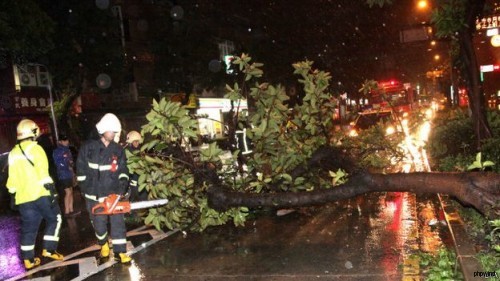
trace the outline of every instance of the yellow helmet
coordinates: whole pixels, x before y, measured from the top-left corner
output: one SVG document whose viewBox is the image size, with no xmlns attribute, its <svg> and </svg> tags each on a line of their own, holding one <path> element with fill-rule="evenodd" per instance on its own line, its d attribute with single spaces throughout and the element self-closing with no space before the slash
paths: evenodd
<svg viewBox="0 0 500 281">
<path fill-rule="evenodd" d="M 36 138 L 38 137 L 40 133 L 40 129 L 38 125 L 33 121 L 29 119 L 24 119 L 19 122 L 19 123 L 17 127 L 17 140 L 22 140 L 28 138 Z"/>
<path fill-rule="evenodd" d="M 127 134 L 127 138 L 126 142 L 130 144 L 131 143 L 135 141 L 139 141 L 139 143 L 142 143 L 143 140 L 141 134 L 139 132 L 135 131 L 131 131 Z"/>
</svg>

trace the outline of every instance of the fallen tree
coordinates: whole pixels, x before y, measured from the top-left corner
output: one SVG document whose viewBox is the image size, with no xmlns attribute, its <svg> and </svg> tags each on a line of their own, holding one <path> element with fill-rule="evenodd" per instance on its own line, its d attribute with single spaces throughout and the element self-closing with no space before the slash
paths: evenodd
<svg viewBox="0 0 500 281">
<path fill-rule="evenodd" d="M 166 206 L 149 209 L 144 221 L 159 228 L 180 229 L 201 231 L 210 226 L 231 222 L 236 225 L 244 225 L 249 208 L 269 206 L 279 208 L 318 205 L 371 192 L 404 191 L 419 193 L 446 193 L 492 217 L 498 216 L 500 176 L 494 173 L 430 173 L 386 174 L 374 172 L 366 167 L 385 167 L 399 161 L 401 139 L 396 137 L 387 138 L 383 126 L 375 126 L 353 140 L 343 132 L 335 129 L 331 115 L 338 106 L 335 96 L 328 92 L 330 77 L 329 73 L 312 69 L 312 62 L 304 61 L 293 65 L 300 82 L 304 84 L 304 101 L 290 110 L 286 104 L 288 97 L 283 87 L 256 83 L 254 87 L 226 86 L 226 97 L 232 101 L 228 131 L 229 152 L 220 148 L 216 141 L 195 150 L 189 144 L 198 139 L 198 116 L 190 116 L 188 111 L 179 104 L 165 99 L 154 100 L 151 111 L 145 116 L 148 121 L 142 128 L 142 133 L 146 140 L 139 151 L 128 155 L 128 166 L 131 171 L 139 175 L 139 187 L 148 191 L 150 198 L 166 198 L 170 200 Z M 240 67 L 243 84 L 262 75 L 261 64 L 251 62 L 251 58 L 244 54 L 232 61 Z M 236 130 L 243 131 L 252 144 L 251 153 L 242 153 L 243 148 L 235 138 Z M 241 113 L 238 106 L 243 98 L 253 105 L 251 112 Z"/>
<path fill-rule="evenodd" d="M 348 182 L 332 188 L 311 191 L 297 192 L 251 193 L 234 192 L 217 185 L 212 185 L 208 193 L 210 207 L 220 210 L 225 210 L 232 207 L 244 206 L 253 208 L 260 207 L 298 207 L 324 204 L 329 202 L 351 198 L 362 194 L 374 192 L 390 192 L 437 193 L 441 193 L 451 195 L 465 205 L 472 206 L 490 218 L 498 218 L 500 214 L 500 175 L 496 173 L 480 172 L 445 173 L 428 173 L 424 172 L 412 173 L 380 174 L 360 171 L 350 177 Z M 321 148 L 322 157 L 316 157 L 316 161 L 321 162 L 328 159 L 342 159 L 343 157 L 337 154 L 338 150 Z M 329 165 L 317 165 L 320 163 L 310 163 L 311 166 L 322 166 L 328 169 Z"/>
<path fill-rule="evenodd" d="M 500 174 L 491 172 L 430 172 L 396 173 L 391 174 L 371 173 L 360 168 L 348 154 L 336 147 L 322 146 L 315 151 L 305 165 L 297 166 L 290 174 L 294 179 L 308 172 L 315 174 L 325 174 L 329 171 L 341 169 L 350 174 L 349 180 L 345 183 L 332 188 L 301 192 L 244 193 L 232 191 L 220 185 L 220 181 L 212 177 L 212 184 L 208 192 L 209 203 L 211 207 L 220 210 L 225 210 L 232 207 L 246 206 L 251 208 L 264 207 L 278 207 L 283 208 L 319 205 L 334 201 L 351 198 L 362 194 L 376 192 L 410 192 L 418 194 L 429 193 L 437 194 L 439 193 L 451 195 L 466 206 L 471 206 L 490 218 L 497 218 L 500 214 Z M 277 185 L 270 190 L 281 190 Z M 275 184 L 282 185 L 282 181 Z"/>
</svg>

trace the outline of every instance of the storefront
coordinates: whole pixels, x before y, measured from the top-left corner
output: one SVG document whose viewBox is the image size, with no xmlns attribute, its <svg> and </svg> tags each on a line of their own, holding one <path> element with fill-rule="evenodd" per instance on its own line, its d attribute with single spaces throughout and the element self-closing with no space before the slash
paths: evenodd
<svg viewBox="0 0 500 281">
<path fill-rule="evenodd" d="M 206 117 L 199 119 L 199 129 L 201 135 L 213 139 L 219 138 L 223 138 L 225 129 L 224 130 L 225 119 L 227 115 L 231 109 L 231 102 L 229 99 L 221 98 L 198 98 L 199 107 L 196 112 L 198 115 L 202 115 Z M 233 105 L 235 113 L 238 109 L 240 112 L 248 109 L 247 100 L 241 100 L 238 102 L 234 102 Z"/>
<path fill-rule="evenodd" d="M 0 143 L 0 153 L 9 151 L 16 144 L 16 129 L 18 122 L 24 118 L 28 118 L 34 121 L 40 128 L 40 133 L 51 135 L 51 121 L 49 115 L 49 103 L 50 101 L 48 91 L 42 88 L 28 88 L 14 94 L 2 96 L 2 102 L 0 105 L 0 139 L 3 139 Z"/>
</svg>

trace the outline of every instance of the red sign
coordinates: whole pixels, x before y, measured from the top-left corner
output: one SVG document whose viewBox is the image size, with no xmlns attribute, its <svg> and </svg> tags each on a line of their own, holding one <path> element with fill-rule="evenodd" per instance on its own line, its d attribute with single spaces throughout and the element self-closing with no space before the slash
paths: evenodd
<svg viewBox="0 0 500 281">
<path fill-rule="evenodd" d="M 13 113 L 18 115 L 27 114 L 32 114 L 48 112 L 48 107 L 50 103 L 49 93 L 46 91 L 23 91 L 0 98 L 0 114 Z"/>
</svg>

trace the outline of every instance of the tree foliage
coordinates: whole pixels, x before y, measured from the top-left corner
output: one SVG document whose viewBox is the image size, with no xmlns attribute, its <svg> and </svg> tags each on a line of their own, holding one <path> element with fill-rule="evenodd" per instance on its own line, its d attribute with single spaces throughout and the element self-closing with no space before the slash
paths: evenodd
<svg viewBox="0 0 500 281">
<path fill-rule="evenodd" d="M 306 93 L 303 104 L 291 110 L 284 104 L 288 98 L 280 85 L 275 86 L 264 83 L 257 83 L 249 90 L 249 99 L 255 100 L 255 110 L 246 113 L 238 111 L 237 103 L 243 97 L 240 85 L 227 86 L 227 97 L 233 101 L 236 125 L 243 129 L 247 123 L 247 136 L 252 140 L 254 153 L 244 163 L 238 162 L 239 150 L 235 149 L 224 163 L 221 159 L 223 152 L 214 142 L 199 151 L 199 155 L 195 157 L 196 152 L 191 150 L 190 141 L 197 138 L 197 123 L 180 104 L 171 102 L 164 99 L 153 102 L 153 109 L 146 116 L 148 123 L 142 127 L 142 132 L 149 141 L 145 142 L 139 154 L 129 156 L 130 170 L 140 175 L 139 184 L 141 189 L 146 189 L 152 198 L 161 197 L 169 198 L 170 202 L 165 208 L 151 209 L 146 219 L 158 227 L 175 227 L 202 230 L 208 226 L 225 223 L 230 219 L 237 225 L 244 223 L 247 209 L 242 207 L 230 209 L 224 212 L 218 212 L 207 205 L 207 188 L 210 183 L 219 182 L 236 191 L 253 192 L 277 192 L 276 188 L 289 191 L 306 190 L 331 187 L 328 171 L 323 176 L 311 171 L 304 177 L 294 177 L 290 173 L 305 162 L 318 148 L 328 143 L 333 133 L 331 113 L 336 104 L 328 90 L 330 77 L 329 73 L 312 69 L 312 62 L 306 61 L 294 64 L 295 72 L 300 78 Z M 250 57 L 244 54 L 234 62 L 245 75 L 245 80 L 249 82 L 262 75 L 261 64 L 252 62 Z"/>
<path fill-rule="evenodd" d="M 233 118 L 239 129 L 245 128 L 253 144 L 253 154 L 242 158 L 238 149 L 233 148 L 232 153 L 225 152 L 214 142 L 196 152 L 189 144 L 197 139 L 197 121 L 178 103 L 162 100 L 153 102 L 153 109 L 146 115 L 148 122 L 142 128 L 142 133 L 147 141 L 142 145 L 140 152 L 129 156 L 130 171 L 139 174 L 139 188 L 147 190 L 151 198 L 167 198 L 171 201 L 164 207 L 150 209 L 144 221 L 158 227 L 177 228 L 201 231 L 209 226 L 222 224 L 231 221 L 236 225 L 244 224 L 249 207 L 303 206 L 347 198 L 367 192 L 405 190 L 415 192 L 442 192 L 451 193 L 475 206 L 484 205 L 487 209 L 498 200 L 498 178 L 471 176 L 482 189 L 474 191 L 474 186 L 459 186 L 465 176 L 453 175 L 399 174 L 388 176 L 366 173 L 342 150 L 349 146 L 337 147 L 331 144 L 341 142 L 333 127 L 331 114 L 337 104 L 328 91 L 330 76 L 327 72 L 313 69 L 310 61 L 299 62 L 293 65 L 306 94 L 302 105 L 296 105 L 291 111 L 283 104 L 287 99 L 282 87 L 254 81 L 262 74 L 260 68 L 261 64 L 253 63 L 248 55 L 244 54 L 233 61 L 243 73 L 247 83 L 254 83 L 247 96 L 255 101 L 255 109 L 247 113 L 236 111 L 238 101 L 243 98 L 241 84 L 227 85 L 227 97 L 233 101 Z M 367 151 L 372 155 L 383 149 L 379 148 Z M 493 198 L 483 198 L 482 194 L 493 193 Z M 404 183 L 404 178 L 414 178 L 413 182 Z"/>
</svg>

